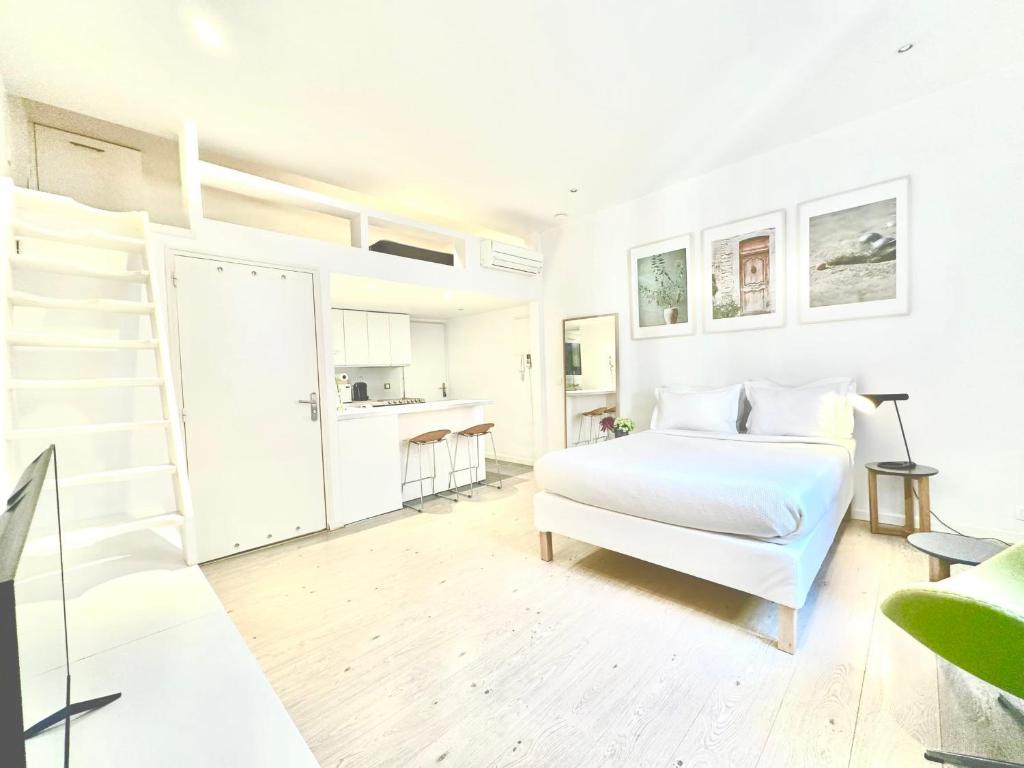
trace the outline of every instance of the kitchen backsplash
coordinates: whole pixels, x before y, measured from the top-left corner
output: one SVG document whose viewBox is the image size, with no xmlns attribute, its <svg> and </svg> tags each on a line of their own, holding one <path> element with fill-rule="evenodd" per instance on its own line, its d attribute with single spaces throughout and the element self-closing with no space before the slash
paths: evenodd
<svg viewBox="0 0 1024 768">
<path fill-rule="evenodd" d="M 404 397 L 403 367 L 369 367 L 363 368 L 342 366 L 335 369 L 335 375 L 345 372 L 349 375 L 349 385 L 361 381 L 367 384 L 368 397 L 372 400 L 383 400 Z M 390 384 L 390 388 L 385 387 Z"/>
</svg>

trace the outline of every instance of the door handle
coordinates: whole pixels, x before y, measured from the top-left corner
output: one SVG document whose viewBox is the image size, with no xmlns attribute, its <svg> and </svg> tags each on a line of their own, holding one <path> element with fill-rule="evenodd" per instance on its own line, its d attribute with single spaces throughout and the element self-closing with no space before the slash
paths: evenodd
<svg viewBox="0 0 1024 768">
<path fill-rule="evenodd" d="M 311 421 L 317 421 L 319 417 L 319 410 L 318 397 L 316 392 L 311 392 L 308 400 L 298 400 L 298 404 L 306 404 L 310 406 L 310 417 Z"/>
</svg>

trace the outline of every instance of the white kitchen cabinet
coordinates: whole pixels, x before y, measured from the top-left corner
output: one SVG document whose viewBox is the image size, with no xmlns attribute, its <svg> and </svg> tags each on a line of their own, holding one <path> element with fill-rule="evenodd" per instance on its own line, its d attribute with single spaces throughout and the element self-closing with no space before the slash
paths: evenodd
<svg viewBox="0 0 1024 768">
<path fill-rule="evenodd" d="M 412 363 L 410 319 L 408 315 L 343 309 L 332 309 L 333 362 L 337 366 L 408 366 Z"/>
<path fill-rule="evenodd" d="M 391 365 L 391 346 L 389 317 L 386 313 L 366 312 L 369 355 L 369 364 L 380 366 Z"/>
<path fill-rule="evenodd" d="M 410 365 L 412 361 L 411 342 L 410 317 L 404 314 L 388 314 L 390 334 L 390 365 L 405 366 Z"/>
<path fill-rule="evenodd" d="M 338 491 L 333 528 L 402 508 L 401 462 L 398 419 L 395 415 L 375 414 L 365 418 L 337 421 L 337 434 L 334 476 Z"/>
<path fill-rule="evenodd" d="M 344 310 L 338 309 L 331 309 L 331 318 L 333 354 L 333 361 L 335 366 L 346 365 L 345 344 L 344 317 Z"/>
<path fill-rule="evenodd" d="M 364 311 L 343 310 L 344 340 L 345 364 L 351 366 L 370 365 L 370 356 L 368 330 L 368 313 Z"/>
</svg>

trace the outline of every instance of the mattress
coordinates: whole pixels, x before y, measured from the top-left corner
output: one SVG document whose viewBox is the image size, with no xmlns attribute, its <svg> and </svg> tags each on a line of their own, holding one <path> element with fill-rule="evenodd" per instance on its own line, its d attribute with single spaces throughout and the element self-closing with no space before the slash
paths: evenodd
<svg viewBox="0 0 1024 768">
<path fill-rule="evenodd" d="M 537 462 L 534 472 L 537 484 L 543 490 L 587 505 L 677 526 L 785 542 L 812 528 L 846 497 L 852 486 L 854 441 L 798 437 L 705 433 L 674 430 L 650 430 L 622 438 L 548 453 Z"/>
</svg>

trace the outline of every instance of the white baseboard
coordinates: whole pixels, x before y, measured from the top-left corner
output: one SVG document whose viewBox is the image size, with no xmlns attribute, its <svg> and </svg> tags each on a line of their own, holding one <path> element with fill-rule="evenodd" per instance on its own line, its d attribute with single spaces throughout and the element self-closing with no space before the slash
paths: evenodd
<svg viewBox="0 0 1024 768">
<path fill-rule="evenodd" d="M 1017 531 L 997 528 L 976 526 L 956 521 L 950 521 L 953 526 L 960 532 L 966 535 L 981 538 L 993 538 L 1012 543 L 1024 540 L 1024 535 Z M 904 525 L 904 516 L 899 513 L 879 511 L 879 522 L 892 525 L 900 526 Z M 867 509 L 855 507 L 851 510 L 852 518 L 865 521 L 869 520 L 869 513 Z M 933 531 L 946 531 L 947 529 L 933 517 Z"/>
</svg>

